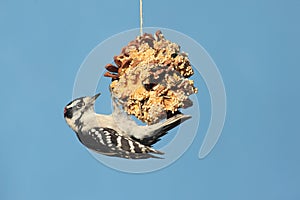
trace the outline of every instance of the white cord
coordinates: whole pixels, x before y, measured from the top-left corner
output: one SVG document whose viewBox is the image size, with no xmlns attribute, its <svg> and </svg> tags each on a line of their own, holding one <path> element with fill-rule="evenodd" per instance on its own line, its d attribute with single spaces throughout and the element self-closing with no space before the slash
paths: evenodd
<svg viewBox="0 0 300 200">
<path fill-rule="evenodd" d="M 140 0 L 140 35 L 143 35 L 143 9 L 142 0 Z"/>
</svg>

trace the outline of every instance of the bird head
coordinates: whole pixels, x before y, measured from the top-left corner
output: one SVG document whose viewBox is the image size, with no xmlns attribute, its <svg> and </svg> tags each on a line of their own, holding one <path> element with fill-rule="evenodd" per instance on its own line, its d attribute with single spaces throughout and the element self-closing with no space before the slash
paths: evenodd
<svg viewBox="0 0 300 200">
<path fill-rule="evenodd" d="M 64 111 L 64 117 L 68 124 L 71 126 L 75 124 L 76 124 L 76 120 L 78 120 L 86 113 L 94 112 L 94 104 L 96 100 L 100 95 L 100 93 L 97 94 L 91 97 L 90 96 L 82 97 L 75 99 L 65 106 Z"/>
</svg>

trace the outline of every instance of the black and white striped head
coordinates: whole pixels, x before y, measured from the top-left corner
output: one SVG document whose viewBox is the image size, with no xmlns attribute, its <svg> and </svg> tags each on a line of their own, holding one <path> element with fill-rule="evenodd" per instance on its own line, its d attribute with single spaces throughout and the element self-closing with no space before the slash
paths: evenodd
<svg viewBox="0 0 300 200">
<path fill-rule="evenodd" d="M 74 121 L 80 118 L 84 113 L 93 112 L 94 112 L 94 105 L 95 101 L 100 95 L 100 93 L 99 93 L 94 96 L 90 97 L 89 96 L 85 97 L 78 98 L 72 101 L 64 107 L 64 117 L 68 123 L 69 125 L 70 123 L 68 122 Z"/>
</svg>

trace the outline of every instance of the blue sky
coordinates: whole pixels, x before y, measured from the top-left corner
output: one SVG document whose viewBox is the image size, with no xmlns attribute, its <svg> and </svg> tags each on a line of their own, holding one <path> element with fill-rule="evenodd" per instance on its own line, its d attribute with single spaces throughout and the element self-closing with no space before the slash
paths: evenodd
<svg viewBox="0 0 300 200">
<path fill-rule="evenodd" d="M 299 18 L 300 1 L 293 0 L 240 1 L 236 0 L 220 1 L 174 1 L 144 0 L 144 26 L 153 26 L 173 29 L 192 37 L 207 50 L 217 65 L 222 75 L 227 93 L 227 115 L 226 122 L 221 138 L 209 156 L 202 160 L 198 160 L 198 152 L 204 135 L 199 133 L 190 147 L 181 158 L 167 168 L 147 174 L 128 174 L 111 169 L 96 161 L 77 140 L 74 134 L 65 123 L 62 115 L 63 107 L 71 100 L 74 80 L 80 65 L 91 50 L 102 41 L 115 34 L 139 26 L 138 1 L 88 1 L 49 1 L 31 0 L 27 1 L 1 0 L 0 5 L 0 47 L 1 123 L 3 127 L 0 136 L 0 200 L 67 199 L 154 199 L 206 199 L 210 200 L 229 199 L 300 199 L 299 113 L 300 109 L 299 56 L 300 35 Z M 204 113 L 210 111 L 204 106 Z M 205 123 L 209 117 L 203 118 Z"/>
</svg>

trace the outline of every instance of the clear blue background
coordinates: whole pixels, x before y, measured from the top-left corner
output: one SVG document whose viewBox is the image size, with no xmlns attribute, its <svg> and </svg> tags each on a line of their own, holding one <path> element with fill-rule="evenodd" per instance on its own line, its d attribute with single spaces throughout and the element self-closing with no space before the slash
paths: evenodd
<svg viewBox="0 0 300 200">
<path fill-rule="evenodd" d="M 65 123 L 62 114 L 63 106 L 71 100 L 73 84 L 77 70 L 87 54 L 99 43 L 114 34 L 139 26 L 138 15 L 138 1 L 98 1 L 94 0 L 80 1 L 43 1 L 39 0 L 17 1 L 0 0 L 0 72 L 1 101 L 0 168 L 0 200 L 46 199 L 204 199 L 208 200 L 231 199 L 300 199 L 300 154 L 299 104 L 300 100 L 299 61 L 300 29 L 299 25 L 300 13 L 300 0 L 264 0 L 242 1 L 238 0 L 218 1 L 174 1 L 144 0 L 144 26 L 156 26 L 174 29 L 190 36 L 200 43 L 210 54 L 218 66 L 223 77 L 227 92 L 228 104 L 227 118 L 223 133 L 218 143 L 210 155 L 203 160 L 199 160 L 197 156 L 203 138 L 199 135 L 184 156 L 167 168 L 153 173 L 143 174 L 127 174 L 113 170 L 99 163 L 79 144 L 75 136 Z"/>
</svg>

